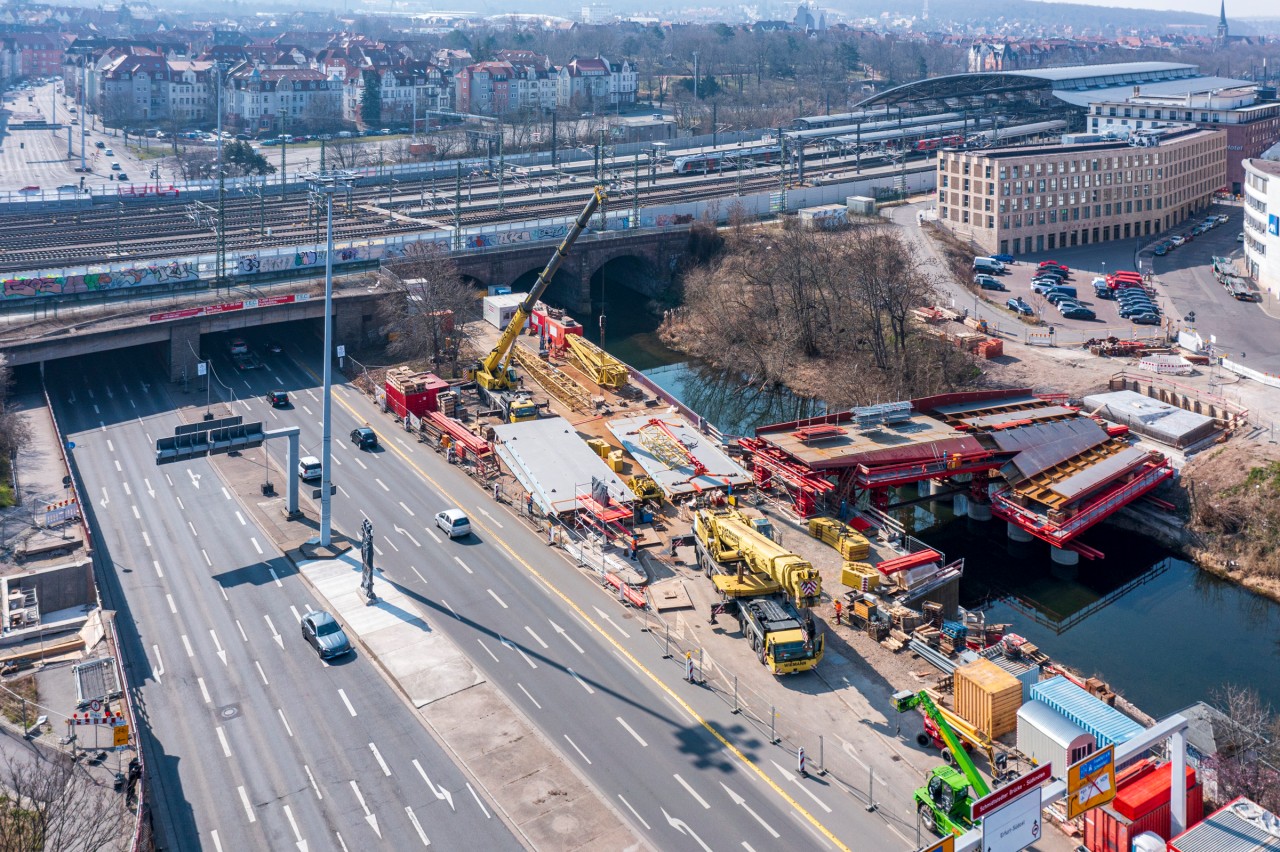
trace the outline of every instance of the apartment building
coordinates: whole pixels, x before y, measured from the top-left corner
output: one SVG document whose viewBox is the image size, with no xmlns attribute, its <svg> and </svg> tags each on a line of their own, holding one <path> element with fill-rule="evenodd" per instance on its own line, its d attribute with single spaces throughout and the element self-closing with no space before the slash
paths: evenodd
<svg viewBox="0 0 1280 852">
<path fill-rule="evenodd" d="M 1245 173 L 1244 198 L 1244 240 L 1245 257 L 1251 274 L 1257 285 L 1280 297 L 1280 161 L 1249 158 L 1243 165 Z"/>
<path fill-rule="evenodd" d="M 939 225 L 993 253 L 1023 254 L 1121 239 L 1148 237 L 1168 229 L 1209 206 L 1214 192 L 1223 185 L 1226 159 L 1226 133 L 1221 130 L 1180 129 L 1167 132 L 1149 132 L 1126 141 L 999 148 L 973 151 L 945 150 L 939 153 L 937 179 Z"/>
</svg>

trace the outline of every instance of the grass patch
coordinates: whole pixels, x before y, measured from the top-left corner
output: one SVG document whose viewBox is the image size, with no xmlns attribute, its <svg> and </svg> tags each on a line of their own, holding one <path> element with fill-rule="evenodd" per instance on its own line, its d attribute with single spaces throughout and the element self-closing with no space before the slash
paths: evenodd
<svg viewBox="0 0 1280 852">
<path fill-rule="evenodd" d="M 160 159 L 172 154 L 172 148 L 163 146 L 155 146 L 147 147 L 132 145 L 126 146 L 128 151 L 141 160 Z"/>
<path fill-rule="evenodd" d="M 0 508 L 7 508 L 16 505 L 16 501 L 12 486 L 12 472 L 10 462 L 7 457 L 0 457 Z"/>
<path fill-rule="evenodd" d="M 10 722 L 20 725 L 24 723 L 23 708 L 23 699 L 27 701 L 26 724 L 31 724 L 38 714 L 36 704 L 38 697 L 38 689 L 34 674 L 25 674 L 4 684 L 7 691 L 0 689 L 0 710 Z"/>
</svg>

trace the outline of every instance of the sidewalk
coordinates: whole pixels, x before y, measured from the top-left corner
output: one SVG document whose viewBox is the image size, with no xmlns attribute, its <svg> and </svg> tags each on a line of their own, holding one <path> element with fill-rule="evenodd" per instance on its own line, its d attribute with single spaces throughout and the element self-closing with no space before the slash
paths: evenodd
<svg viewBox="0 0 1280 852">
<path fill-rule="evenodd" d="M 69 520 L 56 529 L 46 529 L 41 525 L 46 507 L 56 505 L 72 498 L 72 488 L 62 480 L 66 472 L 62 449 L 42 393 L 27 393 L 13 400 L 30 432 L 30 442 L 17 456 L 15 463 L 17 505 L 0 511 L 0 571 L 7 572 L 15 566 L 15 559 L 23 563 L 23 570 L 30 568 L 32 559 L 65 561 L 68 555 L 84 546 L 83 528 L 80 523 Z"/>
</svg>

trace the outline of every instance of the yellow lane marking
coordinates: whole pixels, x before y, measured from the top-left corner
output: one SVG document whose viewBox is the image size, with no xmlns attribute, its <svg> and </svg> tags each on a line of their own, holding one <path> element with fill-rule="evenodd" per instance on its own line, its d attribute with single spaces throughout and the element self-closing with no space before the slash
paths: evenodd
<svg viewBox="0 0 1280 852">
<path fill-rule="evenodd" d="M 734 745 L 709 722 L 697 713 L 682 697 L 638 660 L 618 641 L 609 634 L 576 603 L 522 557 L 502 538 L 482 523 L 472 519 L 473 525 L 479 526 L 517 562 L 555 594 L 584 621 L 677 703 L 709 733 L 827 838 L 844 852 L 852 852 L 836 835 L 785 791 L 766 773 Z M 441 494 L 452 498 L 451 494 L 404 452 L 392 444 L 385 445 L 403 459 Z M 345 400 L 335 395 L 334 399 L 357 419 L 361 419 L 359 413 Z M 314 377 L 314 372 L 306 368 Z"/>
</svg>

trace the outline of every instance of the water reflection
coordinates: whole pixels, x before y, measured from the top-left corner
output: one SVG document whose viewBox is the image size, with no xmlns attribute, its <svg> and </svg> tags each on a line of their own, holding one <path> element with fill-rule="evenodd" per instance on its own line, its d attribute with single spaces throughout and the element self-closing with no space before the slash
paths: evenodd
<svg viewBox="0 0 1280 852">
<path fill-rule="evenodd" d="M 726 435 L 753 435 L 757 426 L 800 419 L 822 413 L 826 409 L 819 401 L 799 397 L 783 387 L 754 385 L 740 374 L 714 369 L 691 361 L 645 370 L 646 375 L 711 422 Z"/>
</svg>

